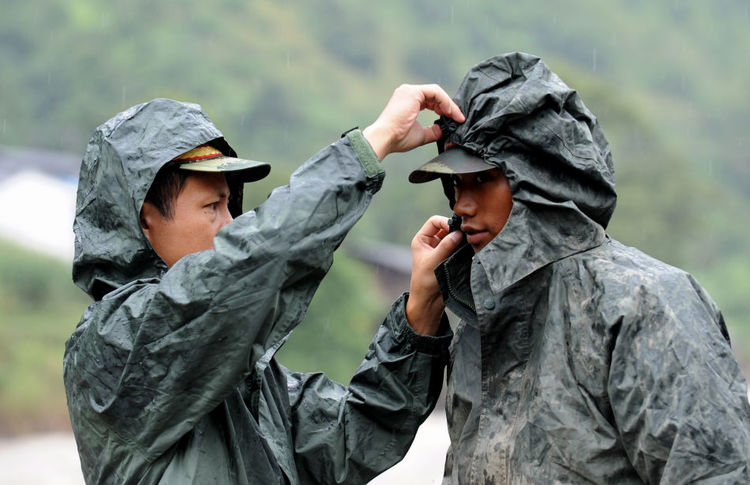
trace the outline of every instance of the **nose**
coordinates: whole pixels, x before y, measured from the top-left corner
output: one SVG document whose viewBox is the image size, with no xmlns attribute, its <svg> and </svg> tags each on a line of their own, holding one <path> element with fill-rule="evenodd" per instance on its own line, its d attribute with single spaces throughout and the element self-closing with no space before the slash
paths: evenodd
<svg viewBox="0 0 750 485">
<path fill-rule="evenodd" d="M 462 218 L 476 216 L 478 205 L 475 198 L 470 190 L 456 190 L 455 198 L 456 198 L 455 204 L 453 209 L 455 213 L 462 217 Z"/>
<path fill-rule="evenodd" d="M 229 207 L 225 207 L 223 211 L 223 215 L 222 222 L 221 226 L 223 227 L 225 225 L 233 221 L 233 217 L 230 212 L 228 208 Z"/>
</svg>

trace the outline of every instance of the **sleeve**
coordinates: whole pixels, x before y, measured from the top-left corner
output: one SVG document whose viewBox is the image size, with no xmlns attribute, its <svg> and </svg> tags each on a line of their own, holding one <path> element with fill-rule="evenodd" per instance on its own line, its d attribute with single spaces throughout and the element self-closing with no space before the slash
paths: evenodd
<svg viewBox="0 0 750 485">
<path fill-rule="evenodd" d="M 65 360 L 66 377 L 71 413 L 80 412 L 104 422 L 109 430 L 147 457 L 161 454 L 223 400 L 250 372 L 254 363 L 301 320 L 314 293 L 331 264 L 333 252 L 365 210 L 384 177 L 378 159 L 359 130 L 320 151 L 293 174 L 288 185 L 274 190 L 263 205 L 228 224 L 215 236 L 214 249 L 185 256 L 158 281 L 137 283 L 111 293 L 89 310 L 68 344 Z"/>
<path fill-rule="evenodd" d="M 444 370 L 448 357 L 448 348 L 452 334 L 445 315 L 437 337 L 417 335 L 406 321 L 404 308 L 406 297 L 402 297 L 395 303 L 379 329 L 361 365 L 347 387 L 330 380 L 322 374 L 292 374 L 287 378 L 292 414 L 295 459 L 302 483 L 363 484 L 402 459 L 412 442 L 419 426 L 434 408 L 442 387 Z"/>
<path fill-rule="evenodd" d="M 640 306 L 634 317 L 624 320 L 613 351 L 609 383 L 609 391 L 616 423 L 630 461 L 645 483 L 750 483 L 750 409 L 745 382 L 740 368 L 732 354 L 725 325 L 721 314 L 705 292 L 691 277 L 685 275 L 689 284 L 662 284 L 654 294 L 641 287 L 637 296 Z"/>
</svg>

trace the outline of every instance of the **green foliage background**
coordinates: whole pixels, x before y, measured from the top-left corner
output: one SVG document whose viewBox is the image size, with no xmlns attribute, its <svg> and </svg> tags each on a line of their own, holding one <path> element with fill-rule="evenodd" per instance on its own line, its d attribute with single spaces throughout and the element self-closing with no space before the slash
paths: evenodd
<svg viewBox="0 0 750 485">
<path fill-rule="evenodd" d="M 67 427 L 64 389 L 61 374 L 63 345 L 88 303 L 88 297 L 71 284 L 69 266 L 53 259 L 49 259 L 0 241 L 0 308 L 2 312 L 0 323 L 0 435 L 40 429 L 58 429 Z"/>
<path fill-rule="evenodd" d="M 0 144 L 38 147 L 81 153 L 93 128 L 124 108 L 158 96 L 200 102 L 241 155 L 274 163 L 273 177 L 248 188 L 247 200 L 257 205 L 307 157 L 353 125 L 367 126 L 400 82 L 438 82 L 452 93 L 470 66 L 491 55 L 514 50 L 536 53 L 579 92 L 600 121 L 612 144 L 617 171 L 619 205 L 609 231 L 614 237 L 695 274 L 725 311 L 736 350 L 748 349 L 750 334 L 750 234 L 746 215 L 750 194 L 749 138 L 750 98 L 745 94 L 750 82 L 750 1 L 738 0 L 648 2 L 644 0 L 500 2 L 493 0 L 385 0 L 369 4 L 339 0 L 300 1 L 280 0 L 133 1 L 117 3 L 88 0 L 3 0 L 0 22 Z M 68 265 L 38 261 L 38 257 L 3 244 L 0 275 L 0 432 L 59 427 L 65 415 L 60 373 L 63 344 L 87 302 L 70 281 Z M 281 360 L 297 370 L 323 369 L 342 381 L 351 374 L 389 303 L 376 291 L 372 272 L 341 253 L 309 312 L 309 318 L 284 347 Z M 423 147 L 409 154 L 388 157 L 386 185 L 349 240 L 379 240 L 405 245 L 427 216 L 448 210 L 438 186 L 409 186 L 405 174 L 434 153 L 434 147 Z"/>
</svg>

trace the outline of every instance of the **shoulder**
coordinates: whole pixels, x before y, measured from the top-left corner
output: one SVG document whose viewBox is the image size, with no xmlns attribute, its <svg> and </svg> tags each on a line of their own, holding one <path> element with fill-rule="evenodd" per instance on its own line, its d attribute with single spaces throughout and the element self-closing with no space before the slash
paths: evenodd
<svg viewBox="0 0 750 485">
<path fill-rule="evenodd" d="M 693 292 L 700 286 L 691 275 L 685 271 L 655 258 L 633 247 L 628 246 L 608 237 L 602 245 L 573 255 L 558 262 L 557 272 L 569 276 L 575 274 L 577 281 L 586 281 L 602 290 L 612 291 L 619 295 L 623 292 L 630 294 L 639 294 L 643 295 L 684 290 Z"/>
<path fill-rule="evenodd" d="M 87 307 L 67 345 L 68 350 L 88 333 L 105 334 L 112 331 L 114 327 L 120 327 L 118 333 L 124 330 L 128 333 L 134 332 L 135 328 L 130 329 L 129 327 L 137 326 L 139 322 L 137 317 L 146 304 L 152 297 L 158 287 L 159 279 L 153 278 L 133 281 L 118 288 L 107 294 L 100 300 L 94 302 Z M 123 313 L 129 316 L 127 319 L 118 317 Z"/>
<path fill-rule="evenodd" d="M 687 272 L 650 256 L 636 248 L 627 246 L 613 239 L 607 239 L 603 244 L 590 250 L 579 253 L 559 262 L 559 267 L 555 271 L 559 273 L 566 285 L 578 286 L 580 292 L 588 294 L 592 302 L 597 305 L 600 312 L 611 320 L 627 321 L 648 319 L 661 321 L 671 320 L 685 324 L 697 321 L 711 321 L 723 327 L 724 323 L 718 308 L 704 288 Z"/>
</svg>

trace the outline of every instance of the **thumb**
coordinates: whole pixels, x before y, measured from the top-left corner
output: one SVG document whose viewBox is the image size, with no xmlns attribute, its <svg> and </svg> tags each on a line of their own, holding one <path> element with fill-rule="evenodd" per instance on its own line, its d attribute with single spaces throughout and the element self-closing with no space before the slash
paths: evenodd
<svg viewBox="0 0 750 485">
<path fill-rule="evenodd" d="M 430 125 L 432 126 L 423 127 L 424 138 L 423 143 L 426 144 L 436 141 L 441 138 L 442 134 L 442 129 L 436 124 Z"/>
<path fill-rule="evenodd" d="M 441 261 L 447 258 L 460 243 L 463 239 L 463 233 L 457 230 L 452 232 L 445 236 L 435 248 L 433 252 L 434 256 L 439 258 Z"/>
</svg>

